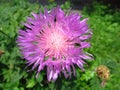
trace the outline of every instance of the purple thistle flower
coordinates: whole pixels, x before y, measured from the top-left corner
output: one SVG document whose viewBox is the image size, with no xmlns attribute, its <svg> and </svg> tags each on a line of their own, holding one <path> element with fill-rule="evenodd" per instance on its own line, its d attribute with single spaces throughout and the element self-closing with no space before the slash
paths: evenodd
<svg viewBox="0 0 120 90">
<path fill-rule="evenodd" d="M 28 22 L 24 23 L 25 28 L 26 26 L 25 30 L 19 30 L 19 34 L 17 42 L 18 42 L 18 47 L 19 45 L 22 54 L 25 59 L 27 60 L 28 66 L 33 65 L 32 68 L 33 71 L 36 67 L 37 69 L 37 74 L 46 67 L 47 67 L 47 77 L 48 81 L 52 81 L 51 80 L 55 81 L 58 77 L 58 75 L 61 75 L 61 71 L 64 74 L 65 78 L 71 77 L 72 73 L 75 77 L 75 69 L 74 65 L 76 65 L 83 70 L 84 70 L 83 65 L 85 63 L 84 60 L 87 59 L 92 59 L 92 55 L 87 53 L 82 50 L 85 48 L 86 48 L 90 47 L 90 43 L 85 41 L 86 40 L 88 39 L 93 35 L 88 27 L 87 21 L 88 19 L 87 18 L 80 21 L 81 17 L 79 14 L 71 12 L 69 15 L 64 13 L 65 12 L 61 10 L 60 7 L 55 7 L 57 8 L 54 8 L 50 11 L 45 10 L 44 13 L 41 13 L 41 12 L 38 14 L 32 13 L 33 17 L 28 17 L 27 21 Z"/>
</svg>

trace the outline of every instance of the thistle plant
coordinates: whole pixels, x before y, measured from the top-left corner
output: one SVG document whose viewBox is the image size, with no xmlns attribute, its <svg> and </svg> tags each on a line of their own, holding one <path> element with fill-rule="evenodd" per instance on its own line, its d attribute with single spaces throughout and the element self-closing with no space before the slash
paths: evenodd
<svg viewBox="0 0 120 90">
<path fill-rule="evenodd" d="M 74 77 L 76 75 L 75 66 L 76 64 L 80 69 L 84 70 L 83 65 L 84 64 L 86 59 L 92 60 L 92 55 L 84 51 L 85 48 L 89 48 L 90 47 L 90 43 L 85 40 L 88 40 L 92 35 L 91 31 L 89 28 L 88 23 L 87 25 L 88 18 L 81 20 L 81 18 L 82 16 L 77 13 L 70 12 L 70 14 L 65 14 L 65 13 L 60 7 L 56 7 L 49 11 L 46 9 L 45 8 L 44 13 L 40 12 L 39 14 L 33 13 L 32 12 L 33 17 L 28 17 L 26 23 L 24 23 L 25 28 L 24 30 L 22 29 L 19 30 L 19 35 L 17 41 L 19 47 L 21 51 L 21 53 L 27 62 L 29 67 L 31 64 L 32 66 L 32 70 L 35 70 L 37 67 L 37 77 L 41 70 L 43 70 L 46 66 L 47 77 L 48 81 L 52 81 L 51 80 L 55 81 L 62 72 L 64 74 L 65 78 L 71 77 L 73 73 Z"/>
</svg>

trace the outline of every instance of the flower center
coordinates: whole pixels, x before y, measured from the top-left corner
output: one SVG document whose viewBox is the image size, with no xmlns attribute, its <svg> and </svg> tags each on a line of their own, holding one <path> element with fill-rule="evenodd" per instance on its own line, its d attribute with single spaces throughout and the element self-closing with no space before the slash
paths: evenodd
<svg viewBox="0 0 120 90">
<path fill-rule="evenodd" d="M 55 32 L 51 34 L 50 39 L 50 46 L 53 46 L 51 47 L 57 50 L 57 51 L 62 49 L 64 47 L 65 41 L 64 36 L 57 32 Z"/>
<path fill-rule="evenodd" d="M 68 49 L 68 45 L 70 48 L 69 42 L 67 42 L 68 38 L 64 33 L 65 32 L 62 32 L 61 28 L 55 28 L 48 30 L 43 30 L 46 31 L 42 34 L 41 35 L 40 40 L 39 38 L 40 41 L 39 46 L 41 49 L 42 50 L 45 52 L 46 56 L 56 57 L 58 59 L 59 58 L 63 58 L 63 56 L 64 56 L 68 53 L 66 53 Z"/>
</svg>

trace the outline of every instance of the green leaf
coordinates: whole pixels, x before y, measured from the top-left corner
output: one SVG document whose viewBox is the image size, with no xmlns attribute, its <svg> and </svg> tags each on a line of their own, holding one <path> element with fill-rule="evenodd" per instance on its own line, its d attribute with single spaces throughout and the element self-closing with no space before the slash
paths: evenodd
<svg viewBox="0 0 120 90">
<path fill-rule="evenodd" d="M 35 83 L 36 84 L 34 77 L 35 79 L 34 75 L 30 80 L 27 81 L 27 86 L 25 87 L 30 88 L 34 87 Z"/>
</svg>

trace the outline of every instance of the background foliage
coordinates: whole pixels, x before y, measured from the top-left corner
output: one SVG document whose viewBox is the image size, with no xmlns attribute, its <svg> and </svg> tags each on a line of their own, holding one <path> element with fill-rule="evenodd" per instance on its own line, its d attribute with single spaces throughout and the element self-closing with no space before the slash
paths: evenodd
<svg viewBox="0 0 120 90">
<path fill-rule="evenodd" d="M 120 14 L 119 10 L 112 10 L 108 8 L 109 7 L 95 2 L 92 4 L 85 7 L 82 11 L 83 18 L 87 17 L 89 18 L 89 22 L 88 22 L 93 32 L 93 36 L 91 40 L 91 48 L 86 50 L 94 55 L 94 61 L 87 61 L 88 64 L 85 65 L 86 72 L 82 72 L 78 67 L 76 67 L 77 73 L 76 77 L 72 77 L 71 79 L 64 79 L 64 77 L 59 77 L 57 81 L 55 82 L 48 82 L 46 79 L 46 75 L 44 70 L 40 73 L 38 78 L 35 78 L 35 71 L 29 71 L 28 73 L 28 69 L 25 69 L 26 63 L 25 65 L 25 60 L 20 56 L 19 50 L 16 44 L 16 40 L 18 31 L 19 28 L 23 27 L 21 23 L 25 21 L 28 15 L 29 17 L 31 12 L 36 12 L 43 11 L 44 7 L 40 4 L 36 3 L 31 3 L 26 0 L 14 0 L 10 1 L 10 0 L 7 1 L 1 0 L 0 5 L 0 50 L 4 51 L 4 52 L 0 57 L 0 90 L 120 90 L 120 81 L 119 77 L 120 73 L 120 59 L 119 55 L 120 51 L 120 45 L 119 41 L 120 33 Z M 110 77 L 108 81 L 106 83 L 105 87 L 101 87 L 100 82 L 101 84 L 101 79 L 97 77 L 96 71 L 95 71 L 97 67 L 102 64 L 107 66 L 110 70 Z M 74 5 L 68 1 L 66 1 L 65 3 L 60 6 L 66 11 Z M 55 6 L 56 6 L 56 4 L 53 0 L 49 0 L 50 5 L 44 6 L 49 9 Z"/>
</svg>

